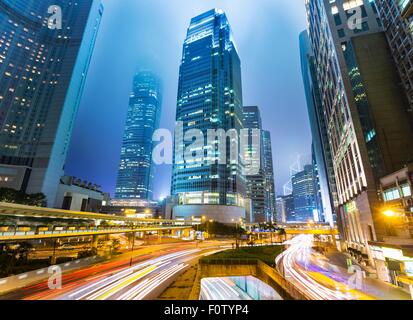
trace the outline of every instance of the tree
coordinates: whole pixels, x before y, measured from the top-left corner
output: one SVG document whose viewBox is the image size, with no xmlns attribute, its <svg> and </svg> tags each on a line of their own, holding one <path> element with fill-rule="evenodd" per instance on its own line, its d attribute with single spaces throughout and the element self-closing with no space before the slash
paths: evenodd
<svg viewBox="0 0 413 320">
<path fill-rule="evenodd" d="M 29 194 L 22 191 L 18 191 L 10 188 L 0 188 L 0 202 L 16 203 L 17 204 L 33 206 L 42 207 L 46 206 L 46 197 L 43 193 Z"/>
<path fill-rule="evenodd" d="M 278 235 L 283 236 L 284 236 L 284 243 L 287 239 L 286 240 L 287 234 L 284 228 L 276 228 L 277 232 Z"/>
<path fill-rule="evenodd" d="M 213 222 L 207 221 L 207 222 L 200 225 L 198 230 L 200 231 L 207 232 L 210 234 L 228 236 L 242 235 L 246 233 L 246 231 L 242 228 L 240 226 L 236 227 L 234 226 L 228 225 L 214 221 Z"/>
<path fill-rule="evenodd" d="M 27 242 L 22 242 L 24 243 L 21 243 L 17 251 L 20 257 L 20 260 L 27 262 L 29 253 L 33 250 L 33 246 L 31 243 Z"/>
</svg>

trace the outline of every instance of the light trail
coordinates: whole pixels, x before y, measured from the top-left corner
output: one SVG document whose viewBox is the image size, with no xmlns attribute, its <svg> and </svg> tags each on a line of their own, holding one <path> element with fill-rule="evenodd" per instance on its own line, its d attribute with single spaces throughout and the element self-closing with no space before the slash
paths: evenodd
<svg viewBox="0 0 413 320">
<path fill-rule="evenodd" d="M 133 298 L 133 300 L 141 300 L 145 297 L 153 290 L 157 287 L 159 286 L 170 278 L 174 275 L 187 267 L 189 265 L 184 264 L 180 264 L 178 265 L 163 271 L 159 274 L 157 275 L 146 283 L 145 286 L 138 295 Z"/>
<path fill-rule="evenodd" d="M 202 279 L 201 288 L 201 299 L 208 300 L 252 300 L 252 298 L 245 292 L 242 289 L 238 288 L 232 280 L 228 278 L 206 278 Z"/>
<path fill-rule="evenodd" d="M 153 299 L 159 296 L 175 278 L 197 259 L 210 253 L 224 250 L 222 242 L 207 242 L 194 248 L 194 243 L 165 244 L 154 246 L 155 250 L 150 247 L 141 249 L 142 254 L 134 257 L 135 264 L 131 267 L 130 262 L 131 255 L 127 253 L 117 259 L 89 266 L 62 275 L 62 290 L 50 290 L 46 280 L 20 289 L 3 297 L 12 300 L 90 300 L 94 299 L 109 300 L 120 300 Z"/>
<path fill-rule="evenodd" d="M 345 285 L 340 287 L 336 285 L 336 289 L 334 290 L 315 280 L 314 272 L 309 272 L 308 269 L 312 264 L 311 257 L 311 250 L 313 237 L 310 235 L 300 235 L 291 240 L 289 248 L 276 258 L 276 264 L 278 269 L 286 278 L 294 284 L 311 299 L 318 300 L 346 300 L 358 298 L 358 295 L 352 295 L 349 288 Z M 347 292 L 343 294 L 343 286 Z M 337 284 L 333 279 L 332 281 Z"/>
<path fill-rule="evenodd" d="M 102 300 L 109 299 L 122 292 L 127 288 L 142 279 L 158 270 L 162 271 L 161 275 L 163 276 L 167 273 L 163 271 L 168 264 L 175 260 L 180 259 L 199 253 L 201 249 L 191 249 L 193 250 L 188 250 L 169 254 L 150 260 L 141 263 L 137 265 L 111 275 L 100 280 L 79 288 L 71 294 L 61 297 L 61 299 L 76 300 L 80 300 L 84 299 L 91 300 Z M 157 278 L 151 281 L 158 280 Z M 153 283 L 150 281 L 149 285 Z M 175 272 L 181 271 L 180 269 Z"/>
</svg>

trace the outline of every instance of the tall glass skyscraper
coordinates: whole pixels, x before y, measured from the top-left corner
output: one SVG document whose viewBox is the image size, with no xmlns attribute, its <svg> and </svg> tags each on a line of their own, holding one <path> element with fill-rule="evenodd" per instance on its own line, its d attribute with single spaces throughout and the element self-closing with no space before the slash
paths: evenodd
<svg viewBox="0 0 413 320">
<path fill-rule="evenodd" d="M 271 136 L 270 131 L 264 130 L 261 132 L 262 136 L 262 151 L 263 167 L 265 178 L 265 200 L 266 206 L 265 213 L 267 221 L 275 221 L 276 209 L 275 178 L 273 164 L 272 145 Z"/>
<path fill-rule="evenodd" d="M 245 129 L 248 129 L 248 144 L 244 148 L 243 152 L 245 158 L 253 159 L 254 165 L 259 166 L 259 170 L 253 175 L 246 175 L 247 196 L 252 200 L 252 222 L 265 222 L 274 220 L 276 208 L 273 164 L 271 140 L 271 136 L 269 131 L 262 130 L 262 122 L 260 110 L 257 106 L 245 106 L 243 109 L 244 118 L 243 119 Z M 254 139 L 260 143 L 258 144 L 254 143 Z"/>
<path fill-rule="evenodd" d="M 73 126 L 82 94 L 87 72 L 103 11 L 100 1 L 88 0 L 77 1 L 65 0 L 44 0 L 38 1 L 16 0 L 0 0 L 0 187 L 7 187 L 31 193 L 43 192 L 47 196 L 48 205 L 54 205 L 57 187 L 61 178 L 64 174 L 64 166 Z M 52 20 L 54 11 L 59 20 L 61 15 L 61 21 Z"/>
<path fill-rule="evenodd" d="M 215 130 L 222 129 L 226 132 L 233 129 L 239 134 L 243 127 L 241 65 L 237 50 L 233 40 L 231 29 L 225 13 L 221 10 L 213 9 L 192 19 L 184 42 L 179 77 L 176 120 L 183 125 L 183 131 L 181 135 L 177 135 L 175 141 L 175 150 L 172 183 L 172 194 L 179 196 L 181 204 L 203 204 L 240 205 L 245 195 L 245 181 L 243 173 L 242 157 L 240 152 L 236 155 L 237 161 L 231 161 L 230 152 L 231 145 L 237 142 L 235 138 L 228 139 L 225 148 L 226 162 L 221 164 L 217 161 L 220 155 L 218 144 L 208 145 L 206 138 L 208 129 Z M 179 139 L 188 134 L 190 130 L 203 133 L 205 139 L 204 147 L 192 148 L 191 153 L 198 152 L 199 157 L 197 161 L 188 161 L 181 156 L 181 150 L 188 148 L 192 143 L 192 139 Z"/>
<path fill-rule="evenodd" d="M 310 220 L 315 220 L 316 210 L 318 210 L 317 205 L 317 190 L 315 189 L 314 178 L 314 169 L 312 165 L 305 165 L 304 170 L 297 173 L 293 175 L 292 180 L 293 193 L 295 216 L 295 222 L 307 222 Z"/>
<path fill-rule="evenodd" d="M 267 220 L 266 215 L 267 211 L 266 194 L 266 183 L 263 162 L 263 137 L 261 132 L 262 128 L 262 123 L 260 111 L 257 106 L 243 106 L 243 120 L 245 129 L 249 129 L 244 134 L 248 135 L 248 143 L 243 150 L 245 158 L 251 158 L 258 154 L 261 156 L 255 158 L 256 160 L 255 166 L 259 166 L 259 171 L 252 175 L 246 175 L 246 184 L 247 196 L 252 202 L 252 222 L 264 222 Z M 254 135 L 259 144 L 257 145 L 253 144 Z M 252 129 L 258 129 L 255 131 Z"/>
<path fill-rule="evenodd" d="M 138 200 L 151 201 L 153 197 L 153 178 L 155 166 L 152 160 L 152 155 L 153 145 L 152 138 L 154 133 L 159 127 L 161 113 L 162 97 L 162 93 L 161 82 L 157 75 L 146 71 L 142 71 L 135 75 L 133 82 L 133 89 L 130 97 L 121 153 L 121 157 L 117 180 L 115 199 L 120 200 Z"/>
<path fill-rule="evenodd" d="M 333 226 L 335 219 L 335 208 L 338 204 L 334 173 L 334 168 L 331 156 L 330 146 L 328 140 L 328 135 L 327 126 L 324 117 L 324 112 L 318 85 L 315 60 L 307 31 L 307 29 L 300 34 L 300 45 L 301 65 L 302 75 L 306 96 L 308 113 L 311 127 L 313 142 L 313 153 L 315 160 L 316 168 L 318 173 L 321 196 L 323 206 L 322 210 L 324 214 L 325 220 Z"/>
</svg>

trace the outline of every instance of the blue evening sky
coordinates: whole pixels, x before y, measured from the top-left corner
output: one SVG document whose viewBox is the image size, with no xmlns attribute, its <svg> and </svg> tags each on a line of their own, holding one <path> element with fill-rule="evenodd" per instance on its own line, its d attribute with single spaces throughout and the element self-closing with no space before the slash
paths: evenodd
<svg viewBox="0 0 413 320">
<path fill-rule="evenodd" d="M 311 139 L 300 67 L 298 35 L 306 26 L 304 0 L 103 0 L 105 10 L 74 131 L 65 172 L 101 185 L 104 191 L 114 193 L 124 125 L 133 75 L 138 69 L 148 69 L 157 72 L 164 81 L 164 94 L 161 127 L 173 130 L 175 116 L 178 75 L 183 43 L 191 17 L 213 8 L 220 8 L 225 11 L 232 27 L 242 64 L 243 90 L 244 105 L 258 105 L 261 110 L 264 128 L 271 131 L 277 191 L 282 194 L 282 187 L 289 179 L 289 167 L 296 159 L 298 154 L 310 154 Z M 158 166 L 153 191 L 156 198 L 169 194 L 171 166 Z"/>
</svg>

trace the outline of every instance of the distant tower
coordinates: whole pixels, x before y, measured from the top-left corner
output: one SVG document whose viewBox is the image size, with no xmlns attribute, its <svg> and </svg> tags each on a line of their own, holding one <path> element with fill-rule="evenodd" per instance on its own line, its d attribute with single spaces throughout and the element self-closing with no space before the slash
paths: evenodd
<svg viewBox="0 0 413 320">
<path fill-rule="evenodd" d="M 314 169 L 312 165 L 305 165 L 304 170 L 297 173 L 292 177 L 293 194 L 294 202 L 294 206 L 296 222 L 306 222 L 310 220 L 314 220 L 315 209 L 317 211 L 317 191 L 315 190 L 314 179 Z"/>
<path fill-rule="evenodd" d="M 133 89 L 130 97 L 121 153 L 121 159 L 118 174 L 115 198 L 118 200 L 139 200 L 150 201 L 153 197 L 153 179 L 155 167 L 152 160 L 152 154 L 153 146 L 152 137 L 155 130 L 159 128 L 162 100 L 162 92 L 160 79 L 154 73 L 143 71 L 135 75 L 133 82 Z"/>
<path fill-rule="evenodd" d="M 251 157 L 255 154 L 260 154 L 259 167 L 259 171 L 253 175 L 246 175 L 247 197 L 251 199 L 252 203 L 252 222 L 263 222 L 267 221 L 267 211 L 268 204 L 266 200 L 268 198 L 266 194 L 266 179 L 264 170 L 263 147 L 262 122 L 259 108 L 256 106 L 245 106 L 243 109 L 243 120 L 245 129 L 248 129 L 248 136 L 249 142 L 244 151 L 244 158 Z M 258 146 L 252 143 L 254 133 L 255 134 L 259 134 L 258 138 L 260 142 Z M 260 130 L 255 133 L 251 129 L 256 129 Z"/>
<path fill-rule="evenodd" d="M 265 189 L 266 217 L 267 221 L 271 221 L 275 220 L 276 206 L 276 202 L 275 185 L 274 176 L 273 159 L 272 146 L 271 135 L 269 131 L 263 130 L 262 133 L 262 151 L 263 167 L 265 178 Z"/>
</svg>

